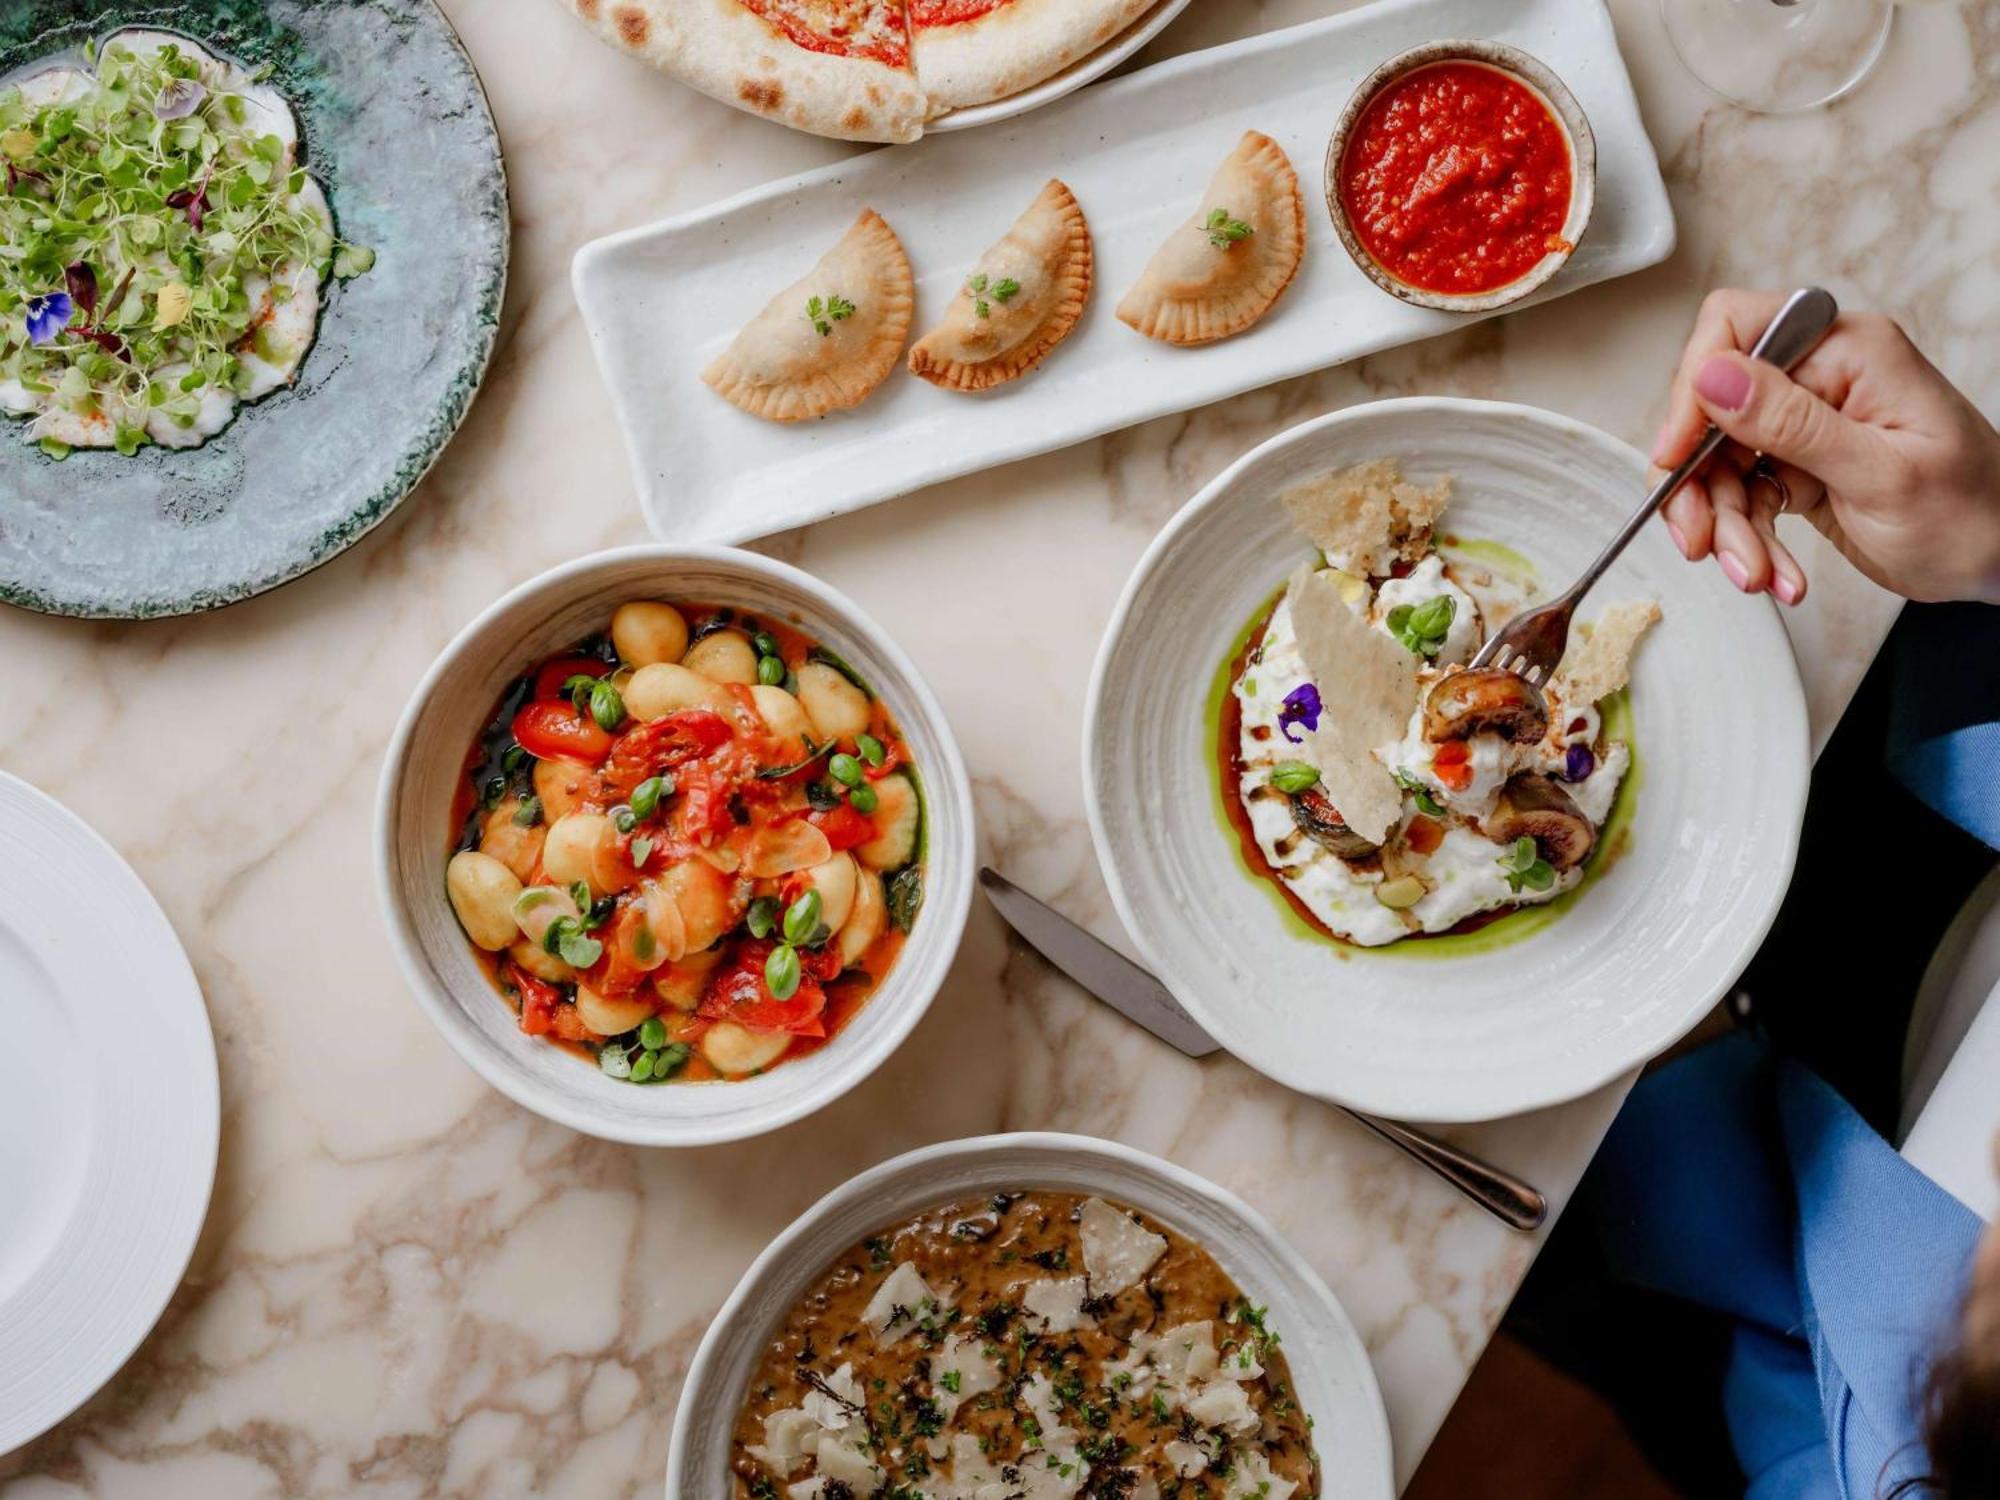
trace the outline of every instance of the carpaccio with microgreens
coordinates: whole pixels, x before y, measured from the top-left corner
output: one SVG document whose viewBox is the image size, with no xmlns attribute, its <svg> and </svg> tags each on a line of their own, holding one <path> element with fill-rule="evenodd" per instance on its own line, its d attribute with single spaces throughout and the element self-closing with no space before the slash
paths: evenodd
<svg viewBox="0 0 2000 1500">
<path fill-rule="evenodd" d="M 849 664 L 786 624 L 719 606 L 643 600 L 620 605 L 605 630 L 540 663 L 513 683 L 468 754 L 453 813 L 447 897 L 524 1031 L 588 1055 L 608 1077 L 637 1084 L 745 1078 L 826 1044 L 856 1014 L 895 963 L 923 905 L 923 815 L 920 773 L 887 707 Z"/>
<path fill-rule="evenodd" d="M 1274 882 L 1300 918 L 1339 939 L 1366 946 L 1466 929 L 1515 908 L 1548 902 L 1579 886 L 1606 854 L 1602 836 L 1629 776 L 1632 746 L 1614 730 L 1634 647 L 1660 614 L 1653 602 L 1615 604 L 1573 631 L 1570 652 L 1546 683 L 1469 664 L 1492 632 L 1531 599 L 1532 579 L 1481 560 L 1479 550 L 1442 548 L 1435 529 L 1451 496 L 1448 479 L 1423 487 L 1405 480 L 1395 460 L 1384 459 L 1303 480 L 1279 496 L 1293 523 L 1319 553 L 1257 619 L 1227 667 L 1216 753 L 1225 806 L 1252 871 Z"/>
<path fill-rule="evenodd" d="M 749 1381 L 732 1440 L 730 1497 L 743 1500 L 1316 1500 L 1322 1471 L 1278 1330 L 1205 1249 L 1148 1215 L 1094 1196 L 1030 1188 L 938 1205 L 854 1243 L 813 1281 L 769 1339 Z"/>
</svg>

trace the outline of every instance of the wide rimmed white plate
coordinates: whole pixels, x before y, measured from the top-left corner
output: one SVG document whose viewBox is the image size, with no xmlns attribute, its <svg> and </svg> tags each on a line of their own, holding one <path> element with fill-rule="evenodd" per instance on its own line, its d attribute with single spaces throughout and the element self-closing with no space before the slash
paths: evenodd
<svg viewBox="0 0 2000 1500">
<path fill-rule="evenodd" d="M 1565 81 L 1590 119 L 1599 154 L 1595 203 L 1588 231 L 1559 274 L 1518 306 L 1546 300 L 1663 261 L 1675 245 L 1674 216 L 1608 15 L 1599 0 L 1380 0 L 1313 22 L 1176 57 L 1099 84 L 1004 126 L 871 152 L 583 246 L 573 261 L 573 290 L 629 450 L 635 484 L 652 534 L 671 543 L 739 541 L 823 520 L 930 484 L 1027 457 L 1401 344 L 1459 329 L 1489 313 L 1449 313 L 1410 305 L 1373 284 L 1339 245 L 1318 182 L 1331 131 L 1349 94 L 1382 59 L 1443 36 L 1505 41 L 1541 59 Z M 858 407 L 811 422 L 775 425 L 734 409 L 700 381 L 700 373 L 774 293 L 791 283 L 870 206 L 896 230 L 916 272 L 916 330 L 928 329 L 957 293 L 970 266 L 1054 175 L 1070 185 L 1087 215 L 1094 241 L 1094 290 L 1075 330 L 1040 368 L 979 396 L 950 392 L 898 369 Z M 1174 348 L 1145 338 L 1116 319 L 1116 305 L 1247 128 L 1268 133 L 1286 149 L 1306 196 L 1308 242 L 1299 276 L 1267 317 L 1243 335 L 1198 348 Z"/>
<path fill-rule="evenodd" d="M 1390 1439 L 1382 1401 L 1365 1347 L 1341 1306 L 1319 1276 L 1264 1218 L 1233 1194 L 1169 1162 L 1108 1140 L 1056 1133 L 1016 1133 L 950 1141 L 908 1152 L 854 1177 L 808 1210 L 758 1256 L 707 1329 L 681 1391 L 669 1454 L 665 1500 L 709 1500 L 728 1493 L 731 1434 L 752 1374 L 774 1328 L 835 1256 L 868 1234 L 952 1199 L 1026 1187 L 1092 1193 L 1143 1211 L 1207 1249 L 1253 1303 L 1267 1307 L 1270 1326 L 1280 1334 L 1300 1404 L 1313 1420 L 1325 1500 L 1388 1500 L 1394 1493 Z"/>
<path fill-rule="evenodd" d="M 926 134 L 972 129 L 1010 119 L 1051 103 L 1112 71 L 1151 41 L 1186 8 L 1190 0 L 1163 0 L 1108 43 L 1034 86 L 989 103 L 952 109 L 925 122 Z"/>
<path fill-rule="evenodd" d="M 0 1051 L 0 1454 L 20 1446 L 71 1413 L 119 1368 L 153 1326 L 186 1268 L 206 1211 L 216 1162 L 219 1112 L 217 1070 L 208 1018 L 192 970 L 167 919 L 141 881 L 105 841 L 67 810 L 23 781 L 0 772 L 0 1021 L 7 1033 Z"/>
<path fill-rule="evenodd" d="M 1444 529 L 1525 553 L 1551 592 L 1579 572 L 1643 494 L 1647 465 L 1634 449 L 1586 425 L 1529 406 L 1413 397 L 1358 406 L 1302 424 L 1251 451 L 1192 499 L 1154 540 L 1124 591 L 1098 655 L 1085 716 L 1086 798 L 1097 852 L 1121 918 L 1156 973 L 1222 1045 L 1283 1084 L 1373 1113 L 1437 1122 L 1493 1118 L 1572 1099 L 1623 1074 L 1676 1041 L 1711 1008 L 1758 948 L 1792 874 L 1810 767 L 1805 702 L 1787 637 L 1769 600 L 1741 596 L 1716 569 L 1688 567 L 1658 526 L 1644 531 L 1580 610 L 1582 620 L 1619 599 L 1659 598 L 1665 618 L 1639 652 L 1631 694 L 1637 757 L 1628 844 L 1552 923 L 1486 952 L 1412 941 L 1373 951 L 1335 944 L 1308 931 L 1243 863 L 1222 814 L 1206 701 L 1233 641 L 1309 551 L 1274 499 L 1287 483 L 1329 469 L 1390 455 L 1420 481 L 1450 474 L 1456 495 Z"/>
</svg>

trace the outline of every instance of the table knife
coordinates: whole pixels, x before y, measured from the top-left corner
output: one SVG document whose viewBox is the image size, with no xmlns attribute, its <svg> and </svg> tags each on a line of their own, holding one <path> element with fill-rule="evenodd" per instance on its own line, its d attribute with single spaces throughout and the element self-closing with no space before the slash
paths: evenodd
<svg viewBox="0 0 2000 1500">
<path fill-rule="evenodd" d="M 1099 1000 L 1189 1057 L 1201 1058 L 1221 1049 L 1157 978 L 1066 917 L 987 866 L 980 871 L 981 884 L 991 902 L 1014 931 L 1049 962 Z M 1342 1112 L 1428 1168 L 1510 1227 L 1530 1232 L 1542 1225 L 1548 1209 L 1543 1195 L 1526 1182 L 1451 1145 L 1408 1126 L 1336 1105 Z"/>
</svg>

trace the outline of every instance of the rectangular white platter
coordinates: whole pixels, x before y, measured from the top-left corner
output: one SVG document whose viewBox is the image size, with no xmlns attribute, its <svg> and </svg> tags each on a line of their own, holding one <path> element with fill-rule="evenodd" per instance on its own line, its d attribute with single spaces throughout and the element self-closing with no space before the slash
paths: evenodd
<svg viewBox="0 0 2000 1500">
<path fill-rule="evenodd" d="M 1431 40 L 1485 38 L 1511 43 L 1540 58 L 1568 84 L 1593 125 L 1599 167 L 1593 220 L 1568 265 L 1523 306 L 1661 262 L 1674 248 L 1674 217 L 1603 0 L 1383 0 L 1336 16 L 1166 61 L 999 126 L 882 149 L 583 246 L 573 263 L 573 286 L 627 443 L 650 530 L 671 542 L 737 542 L 830 517 L 921 488 L 1456 328 L 1472 316 L 1413 308 L 1372 285 L 1339 246 L 1323 196 L 1323 160 L 1334 125 L 1355 86 L 1385 58 Z M 859 408 L 800 425 L 769 424 L 732 408 L 699 381 L 699 371 L 776 292 L 803 275 L 866 206 L 881 212 L 902 239 L 918 276 L 916 332 L 937 319 L 982 250 L 1001 235 L 1051 175 L 1065 179 L 1085 208 L 1095 241 L 1096 284 L 1080 325 L 1037 371 L 982 396 L 943 391 L 899 369 Z M 1297 281 L 1260 325 L 1229 341 L 1187 350 L 1160 345 L 1118 323 L 1112 309 L 1165 235 L 1187 215 L 1216 165 L 1251 127 L 1275 137 L 1290 155 L 1306 198 L 1310 241 Z"/>
</svg>

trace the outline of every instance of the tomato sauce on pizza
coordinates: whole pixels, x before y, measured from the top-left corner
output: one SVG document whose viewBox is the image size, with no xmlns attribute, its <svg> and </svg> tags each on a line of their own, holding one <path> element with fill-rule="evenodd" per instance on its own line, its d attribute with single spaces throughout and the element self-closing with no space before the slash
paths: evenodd
<svg viewBox="0 0 2000 1500">
<path fill-rule="evenodd" d="M 920 28 L 932 28 L 960 24 L 979 19 L 1009 4 L 1012 0 L 910 0 L 909 11 L 910 25 Z"/>
<path fill-rule="evenodd" d="M 743 6 L 766 21 L 796 46 L 815 52 L 874 60 L 895 68 L 909 67 L 908 28 L 903 0 L 737 0 Z"/>
</svg>

